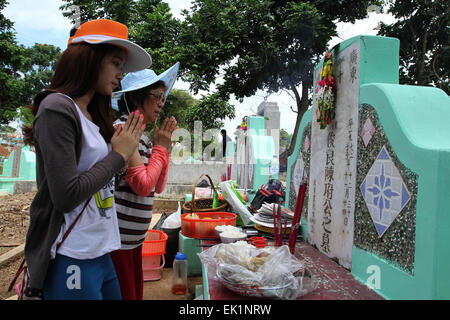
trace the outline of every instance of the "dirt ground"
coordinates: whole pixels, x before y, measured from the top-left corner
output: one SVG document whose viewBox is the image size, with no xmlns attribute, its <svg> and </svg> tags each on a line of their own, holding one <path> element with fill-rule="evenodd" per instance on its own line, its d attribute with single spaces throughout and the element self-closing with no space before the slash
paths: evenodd
<svg viewBox="0 0 450 320">
<path fill-rule="evenodd" d="M 27 193 L 12 195 L 0 195 L 0 255 L 1 255 L 21 244 L 24 243 L 29 223 L 29 208 L 35 193 L 31 192 L 32 193 Z M 8 287 L 16 272 L 23 258 L 23 255 L 5 265 L 0 266 L 0 299 L 4 299 L 12 296 L 16 292 L 7 292 Z"/>
<path fill-rule="evenodd" d="M 0 195 L 0 255 L 5 253 L 24 243 L 29 224 L 29 208 L 36 192 L 27 193 L 12 195 Z M 146 282 L 145 289 L 146 292 L 154 291 L 159 294 L 146 294 L 152 299 L 193 299 L 192 295 L 186 295 L 178 297 L 170 295 L 165 288 L 170 284 L 171 276 L 171 269 L 164 269 L 162 272 L 162 278 L 160 281 Z M 0 300 L 8 298 L 15 294 L 14 290 L 11 292 L 7 292 L 8 287 L 16 272 L 23 258 L 23 254 L 8 263 L 0 266 Z M 161 213 L 169 210 L 160 210 L 154 207 L 153 214 L 152 225 L 157 222 Z M 191 291 L 189 292 L 194 293 L 194 285 L 201 283 L 201 277 L 193 279 Z"/>
</svg>

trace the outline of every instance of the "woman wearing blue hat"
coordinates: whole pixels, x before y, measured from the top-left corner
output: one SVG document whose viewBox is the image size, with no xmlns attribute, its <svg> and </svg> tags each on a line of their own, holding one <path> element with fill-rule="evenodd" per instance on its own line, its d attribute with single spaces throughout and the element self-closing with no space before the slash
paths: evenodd
<svg viewBox="0 0 450 320">
<path fill-rule="evenodd" d="M 153 144 L 146 134 L 142 134 L 138 149 L 128 162 L 128 168 L 124 176 L 116 186 L 115 196 L 121 241 L 121 249 L 110 253 L 118 276 L 123 300 L 143 300 L 142 246 L 151 221 L 154 196 L 154 192 L 161 193 L 164 189 L 167 179 L 169 163 L 169 152 L 172 142 L 172 133 L 177 127 L 177 123 L 174 117 L 164 119 L 160 129 L 156 126 L 156 122 L 167 97 L 176 79 L 179 63 L 176 64 L 158 76 L 154 71 L 146 69 L 128 74 L 121 82 L 122 90 L 114 93 L 112 99 L 112 106 L 123 115 L 114 123 L 117 125 L 125 122 L 128 114 L 138 111 L 143 115 L 145 125 L 154 122 Z"/>
</svg>

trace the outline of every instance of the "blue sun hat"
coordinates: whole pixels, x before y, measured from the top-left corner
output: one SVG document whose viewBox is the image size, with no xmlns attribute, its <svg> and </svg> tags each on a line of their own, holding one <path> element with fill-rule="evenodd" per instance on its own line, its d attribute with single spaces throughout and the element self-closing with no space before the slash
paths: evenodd
<svg viewBox="0 0 450 320">
<path fill-rule="evenodd" d="M 149 69 L 145 69 L 135 72 L 128 73 L 121 81 L 122 91 L 117 91 L 112 93 L 112 108 L 119 111 L 118 102 L 124 93 L 137 90 L 148 86 L 153 84 L 160 80 L 164 82 L 167 87 L 166 96 L 167 97 L 173 86 L 175 82 L 178 72 L 179 66 L 179 62 L 178 62 L 158 76 L 154 71 Z"/>
</svg>

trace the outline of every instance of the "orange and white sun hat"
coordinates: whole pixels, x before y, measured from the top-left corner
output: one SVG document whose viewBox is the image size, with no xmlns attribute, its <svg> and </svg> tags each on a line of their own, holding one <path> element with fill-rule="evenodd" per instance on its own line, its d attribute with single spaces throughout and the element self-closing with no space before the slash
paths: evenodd
<svg viewBox="0 0 450 320">
<path fill-rule="evenodd" d="M 123 72 L 133 72 L 151 67 L 152 61 L 151 56 L 140 46 L 128 40 L 128 28 L 124 24 L 114 21 L 106 19 L 99 19 L 83 23 L 69 40 L 68 45 L 84 42 L 92 44 L 110 44 L 118 46 L 127 51 L 127 60 L 124 66 Z"/>
</svg>

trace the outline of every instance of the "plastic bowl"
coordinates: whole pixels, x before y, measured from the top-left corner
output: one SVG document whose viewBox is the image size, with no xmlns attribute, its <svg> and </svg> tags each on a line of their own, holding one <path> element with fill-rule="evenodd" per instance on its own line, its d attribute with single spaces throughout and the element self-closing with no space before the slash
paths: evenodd
<svg viewBox="0 0 450 320">
<path fill-rule="evenodd" d="M 261 287 L 244 284 L 239 284 L 231 282 L 220 275 L 219 269 L 216 270 L 216 275 L 219 281 L 228 289 L 240 295 L 254 298 L 277 299 L 294 299 L 304 295 L 314 290 L 317 286 L 317 282 L 316 277 L 311 274 L 309 270 L 305 269 L 304 273 L 298 272 L 294 273 L 294 278 L 287 282 L 276 287 Z M 294 281 L 298 283 L 295 287 L 294 285 Z"/>
<path fill-rule="evenodd" d="M 216 226 L 215 229 L 216 234 L 220 237 L 220 235 L 223 231 L 224 230 L 220 230 L 220 227 L 226 226 L 224 225 L 218 225 L 220 226 Z M 241 231 L 242 233 L 242 228 L 238 227 L 231 226 L 233 227 L 237 230 Z"/>
<path fill-rule="evenodd" d="M 218 269 L 216 275 L 219 281 L 228 289 L 240 295 L 245 296 L 256 298 L 276 299 L 280 299 L 280 296 L 283 296 L 283 293 L 290 290 L 290 287 L 292 287 L 293 281 L 288 282 L 277 287 L 260 287 L 251 285 L 243 284 L 239 284 L 231 282 L 224 278 L 220 274 Z"/>
<path fill-rule="evenodd" d="M 254 236 L 250 238 L 252 242 L 253 241 L 263 241 L 267 242 L 267 239 L 264 237 L 262 237 Z"/>
<path fill-rule="evenodd" d="M 257 248 L 264 248 L 268 246 L 268 242 L 266 241 L 259 240 L 255 240 L 254 242 L 253 240 L 251 244 Z"/>
<path fill-rule="evenodd" d="M 219 234 L 222 243 L 233 243 L 237 241 L 244 240 L 247 238 L 247 234 L 243 233 L 244 234 L 240 237 L 229 237 L 223 236 L 222 232 L 220 235 Z"/>
</svg>

